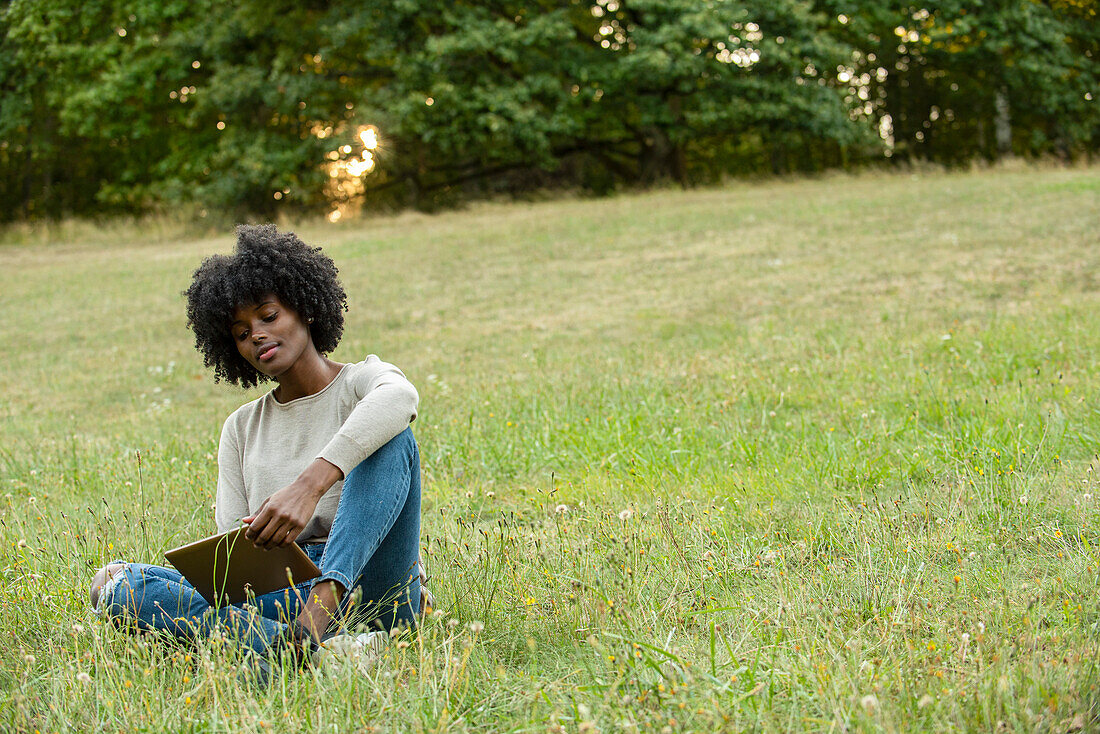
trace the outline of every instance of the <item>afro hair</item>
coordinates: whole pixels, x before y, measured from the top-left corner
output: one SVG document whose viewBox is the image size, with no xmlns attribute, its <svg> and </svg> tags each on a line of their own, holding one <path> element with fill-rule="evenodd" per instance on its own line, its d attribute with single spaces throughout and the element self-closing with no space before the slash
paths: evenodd
<svg viewBox="0 0 1100 734">
<path fill-rule="evenodd" d="M 232 315 L 237 307 L 260 303 L 263 297 L 273 294 L 290 307 L 305 321 L 312 319 L 310 330 L 314 345 L 322 355 L 334 351 L 343 333 L 346 294 L 337 277 L 338 271 L 333 261 L 319 249 L 308 246 L 292 233 L 278 231 L 273 224 L 254 226 L 241 225 L 236 229 L 237 247 L 233 256 L 215 255 L 206 258 L 194 272 L 191 285 L 186 291 L 188 326 L 195 333 L 195 344 L 206 366 L 213 368 L 215 381 L 224 380 L 247 388 L 272 378 L 261 373 L 240 356 L 230 331 Z"/>
</svg>

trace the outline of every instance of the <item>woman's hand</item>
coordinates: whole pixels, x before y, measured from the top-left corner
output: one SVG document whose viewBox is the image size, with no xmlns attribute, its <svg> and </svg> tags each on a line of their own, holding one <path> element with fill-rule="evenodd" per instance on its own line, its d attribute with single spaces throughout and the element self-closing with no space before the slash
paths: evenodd
<svg viewBox="0 0 1100 734">
<path fill-rule="evenodd" d="M 244 535 L 258 547 L 269 549 L 293 543 L 311 518 L 321 496 L 337 481 L 343 478 L 342 472 L 332 464 L 322 459 L 316 459 L 294 482 L 276 492 L 264 501 L 256 513 L 241 520 L 251 526 Z"/>
</svg>

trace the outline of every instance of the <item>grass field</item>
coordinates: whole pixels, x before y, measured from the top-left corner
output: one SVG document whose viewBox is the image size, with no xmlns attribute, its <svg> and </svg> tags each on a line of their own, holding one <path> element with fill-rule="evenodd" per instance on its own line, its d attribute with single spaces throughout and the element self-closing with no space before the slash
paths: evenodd
<svg viewBox="0 0 1100 734">
<path fill-rule="evenodd" d="M 239 679 L 231 647 L 216 639 L 191 649 L 121 634 L 90 618 L 84 601 L 90 572 L 113 556 L 156 563 L 163 550 L 211 531 L 217 433 L 227 412 L 259 394 L 213 383 L 192 347 L 180 294 L 203 255 L 231 250 L 232 236 L 143 242 L 140 230 L 46 244 L 0 244 L 0 533 L 0 729 L 19 731 L 784 731 L 1095 731 L 1100 720 L 1100 169 L 1018 169 L 966 173 L 841 177 L 521 205 L 485 205 L 438 216 L 409 215 L 295 229 L 336 259 L 351 299 L 346 336 L 334 358 L 353 362 L 372 352 L 401 366 L 422 394 L 415 426 L 424 463 L 423 545 L 439 607 L 416 636 L 393 645 L 371 678 L 283 670 L 268 690 Z"/>
</svg>

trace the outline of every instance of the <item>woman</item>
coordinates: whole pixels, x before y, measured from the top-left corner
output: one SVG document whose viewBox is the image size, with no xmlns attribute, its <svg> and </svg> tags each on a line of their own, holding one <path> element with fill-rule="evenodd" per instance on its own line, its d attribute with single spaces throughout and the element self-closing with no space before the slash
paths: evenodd
<svg viewBox="0 0 1100 734">
<path fill-rule="evenodd" d="M 224 422 L 220 440 L 215 518 L 220 533 L 248 523 L 247 538 L 266 548 L 297 542 L 321 570 L 321 577 L 288 590 L 266 594 L 245 605 L 214 609 L 174 569 L 116 561 L 99 570 L 92 582 L 91 605 L 110 618 L 191 639 L 221 626 L 254 652 L 267 656 L 285 649 L 372 655 L 388 635 L 381 630 L 357 636 L 340 633 L 350 619 L 388 630 L 400 625 L 411 626 L 427 597 L 419 561 L 420 478 L 418 449 L 408 426 L 415 418 L 419 395 L 399 369 L 371 355 L 359 363 L 343 364 L 326 358 L 342 337 L 346 297 L 332 259 L 290 234 L 268 225 L 238 227 L 236 254 L 209 257 L 199 266 L 187 291 L 189 325 L 206 366 L 213 368 L 215 377 L 247 388 L 272 379 L 277 387 L 238 409 Z"/>
</svg>

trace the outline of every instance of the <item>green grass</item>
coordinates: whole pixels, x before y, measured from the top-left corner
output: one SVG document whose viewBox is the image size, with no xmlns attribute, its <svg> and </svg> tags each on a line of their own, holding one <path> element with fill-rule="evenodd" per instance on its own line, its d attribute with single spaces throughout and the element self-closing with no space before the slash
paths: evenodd
<svg viewBox="0 0 1100 734">
<path fill-rule="evenodd" d="M 89 619 L 84 602 L 90 572 L 113 556 L 156 563 L 164 549 L 211 531 L 217 433 L 225 414 L 256 394 L 213 383 L 190 344 L 180 294 L 203 255 L 232 249 L 230 233 L 209 239 L 172 239 L 122 227 L 65 241 L 21 231 L 0 249 L 0 533 L 0 728 L 7 730 L 340 731 L 714 731 L 718 730 L 1053 731 L 1096 727 L 1100 712 L 1100 554 L 1100 360 L 1100 168 L 825 178 L 522 205 L 481 205 L 463 212 L 298 225 L 297 232 L 335 257 L 350 296 L 347 335 L 334 357 L 347 362 L 372 352 L 401 366 L 422 392 L 416 429 L 424 464 L 423 544 L 440 610 L 407 645 L 394 645 L 372 677 L 282 672 L 267 691 L 238 680 L 230 647 L 216 639 L 192 649 L 125 635 Z"/>
</svg>

